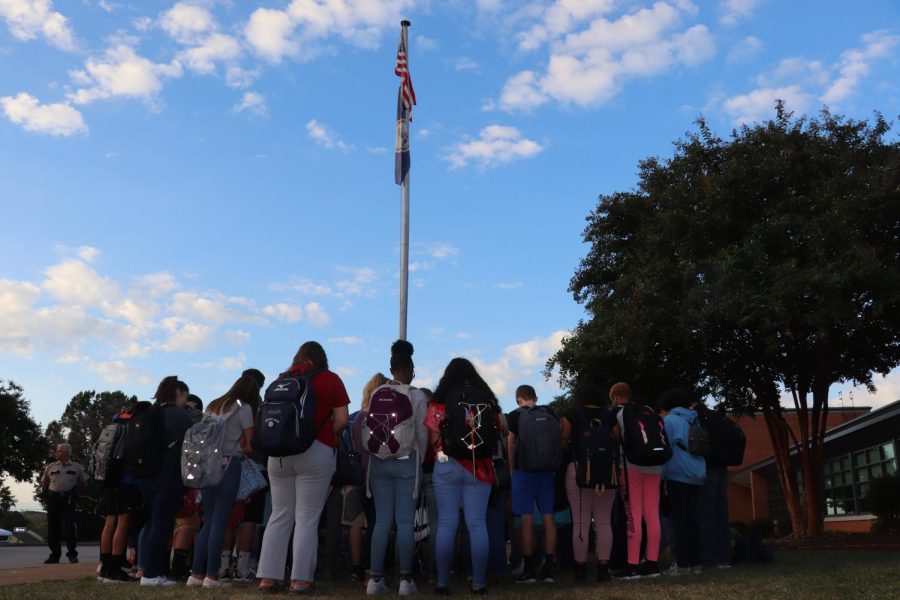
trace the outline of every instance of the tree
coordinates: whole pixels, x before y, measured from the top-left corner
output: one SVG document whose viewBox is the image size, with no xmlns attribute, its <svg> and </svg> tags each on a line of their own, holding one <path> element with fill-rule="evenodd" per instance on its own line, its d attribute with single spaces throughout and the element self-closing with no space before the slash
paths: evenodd
<svg viewBox="0 0 900 600">
<path fill-rule="evenodd" d="M 708 394 L 735 410 L 764 413 L 795 535 L 819 533 L 822 521 L 821 468 L 829 389 L 835 382 L 852 381 L 871 386 L 873 373 L 887 374 L 900 360 L 900 146 L 884 140 L 891 126 L 878 114 L 871 124 L 835 116 L 825 110 L 819 119 L 795 118 L 778 103 L 776 119 L 735 130 L 727 142 L 715 136 L 701 118 L 696 131 L 676 143 L 673 158 L 642 160 L 637 191 L 602 196 L 597 209 L 589 216 L 584 239 L 592 245 L 569 287 L 590 314 L 547 365 L 559 366 L 565 382 L 632 372 L 638 386 L 692 385 L 699 394 Z M 781 413 L 780 388 L 790 391 L 800 426 L 792 431 Z M 802 501 L 789 449 L 797 443 L 804 484 Z"/>
<path fill-rule="evenodd" d="M 39 424 L 35 422 L 30 413 L 30 404 L 23 394 L 23 388 L 11 381 L 0 380 L 0 473 L 5 473 L 14 479 L 20 481 L 30 480 L 41 467 L 47 454 L 48 444 Z M 7 513 L 15 504 L 11 490 L 4 484 L 0 484 L 0 515 Z"/>
</svg>

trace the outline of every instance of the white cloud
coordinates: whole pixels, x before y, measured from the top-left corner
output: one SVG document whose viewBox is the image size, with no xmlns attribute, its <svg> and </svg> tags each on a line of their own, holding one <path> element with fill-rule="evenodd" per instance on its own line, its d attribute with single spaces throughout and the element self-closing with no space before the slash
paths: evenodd
<svg viewBox="0 0 900 600">
<path fill-rule="evenodd" d="M 363 340 L 361 338 L 354 336 L 345 336 L 341 337 L 333 337 L 328 339 L 328 343 L 335 344 L 358 345 L 363 344 Z"/>
<path fill-rule="evenodd" d="M 342 366 L 344 365 L 335 367 L 334 371 L 343 378 L 356 377 L 360 375 L 361 373 L 360 369 L 350 366 Z"/>
<path fill-rule="evenodd" d="M 826 85 L 830 78 L 827 68 L 819 61 L 814 61 L 801 57 L 790 57 L 781 60 L 775 68 L 756 77 L 756 82 L 762 87 L 786 86 L 791 85 L 810 85 L 817 86 Z"/>
<path fill-rule="evenodd" d="M 142 276 L 135 279 L 134 284 L 139 289 L 141 293 L 153 298 L 157 298 L 167 295 L 180 287 L 175 277 L 168 273 L 155 273 Z"/>
<path fill-rule="evenodd" d="M 259 8 L 252 13 L 245 28 L 246 39 L 254 51 L 269 61 L 277 63 L 287 57 L 307 59 L 316 53 L 316 43 L 333 36 L 339 36 L 347 43 L 362 48 L 372 48 L 377 46 L 384 30 L 395 25 L 404 11 L 415 4 L 415 0 L 333 0 L 326 2 L 311 0 L 294 0 L 283 10 Z"/>
<path fill-rule="evenodd" d="M 92 262 L 95 258 L 101 254 L 100 250 L 96 248 L 88 246 L 82 246 L 77 249 L 76 253 L 83 261 L 88 262 Z"/>
<path fill-rule="evenodd" d="M 230 87 L 240 89 L 248 87 L 253 84 L 259 75 L 259 69 L 246 69 L 236 65 L 228 65 L 226 68 L 226 84 Z"/>
<path fill-rule="evenodd" d="M 514 127 L 495 125 L 489 125 L 481 130 L 478 139 L 460 142 L 452 147 L 446 158 L 450 163 L 452 168 L 458 168 L 463 167 L 473 162 L 478 164 L 481 168 L 493 167 L 514 161 L 533 157 L 542 151 L 543 147 L 534 141 L 523 137 L 521 133 Z"/>
<path fill-rule="evenodd" d="M 838 64 L 839 76 L 828 88 L 822 96 L 821 101 L 827 104 L 833 104 L 840 103 L 853 94 L 862 80 L 869 75 L 871 61 L 888 56 L 900 40 L 900 36 L 890 34 L 885 31 L 875 31 L 862 36 L 863 48 L 856 48 L 844 51 Z"/>
<path fill-rule="evenodd" d="M 38 99 L 22 91 L 15 96 L 0 97 L 0 103 L 7 118 L 27 131 L 65 137 L 89 132 L 80 112 L 67 103 L 41 104 Z"/>
<path fill-rule="evenodd" d="M 647 77 L 670 72 L 674 67 L 698 65 L 712 57 L 716 50 L 712 36 L 706 25 L 695 25 L 683 31 L 679 31 L 683 17 L 696 14 L 697 8 L 690 1 L 659 2 L 648 8 L 643 8 L 613 20 L 597 16 L 584 28 L 584 21 L 611 9 L 608 2 L 560 2 L 551 7 L 559 16 L 548 20 L 546 16 L 536 28 L 528 31 L 519 41 L 522 49 L 535 49 L 547 42 L 552 50 L 545 71 L 525 70 L 509 77 L 501 93 L 498 106 L 506 111 L 530 110 L 551 100 L 586 107 L 603 104 L 615 96 L 629 78 Z M 489 102 L 486 106 L 489 110 L 494 104 Z"/>
<path fill-rule="evenodd" d="M 0 15 L 6 22 L 12 35 L 22 41 L 28 41 L 40 36 L 53 46 L 66 51 L 74 51 L 77 47 L 74 34 L 69 25 L 68 20 L 64 15 L 53 10 L 53 4 L 51 0 L 0 0 Z"/>
<path fill-rule="evenodd" d="M 314 119 L 307 122 L 306 127 L 309 138 L 313 140 L 321 146 L 327 149 L 337 149 L 343 151 L 349 151 L 354 147 L 346 143 L 338 137 L 336 133 L 331 130 L 325 125 Z"/>
<path fill-rule="evenodd" d="M 431 38 L 427 37 L 423 35 L 417 35 L 415 38 L 416 50 L 427 51 L 439 49 L 439 45 L 437 41 Z"/>
<path fill-rule="evenodd" d="M 291 38 L 295 26 L 290 17 L 283 11 L 264 8 L 258 8 L 251 16 L 245 28 L 244 34 L 251 47 L 260 55 L 271 62 L 278 63 L 285 57 L 292 57 L 298 54 L 300 47 L 299 43 Z"/>
<path fill-rule="evenodd" d="M 244 111 L 248 111 L 253 115 L 260 117 L 267 117 L 267 107 L 265 99 L 261 94 L 254 92 L 245 92 L 238 103 L 233 107 L 232 111 L 235 115 Z"/>
<path fill-rule="evenodd" d="M 310 302 L 304 306 L 307 316 L 307 318 L 310 322 L 319 327 L 323 327 L 329 324 L 331 319 L 327 312 L 322 307 L 318 302 Z"/>
<path fill-rule="evenodd" d="M 303 315 L 303 309 L 299 306 L 295 306 L 284 303 L 277 303 L 279 304 L 266 306 L 263 310 L 263 313 L 268 316 L 273 317 L 285 322 L 291 323 L 296 322 L 301 320 Z"/>
<path fill-rule="evenodd" d="M 107 382 L 121 385 L 131 382 L 135 382 L 145 385 L 150 383 L 150 378 L 148 374 L 141 369 L 128 366 L 125 362 L 120 360 L 97 362 L 89 358 L 86 358 L 82 361 L 89 370 L 99 374 Z"/>
<path fill-rule="evenodd" d="M 241 55 L 241 48 L 239 43 L 234 37 L 220 33 L 213 33 L 198 45 L 178 53 L 177 59 L 185 64 L 188 69 L 199 74 L 211 74 L 215 73 L 217 62 L 227 62 L 236 60 Z M 230 82 L 247 81 L 238 76 L 238 72 L 233 69 L 240 67 L 232 67 Z"/>
<path fill-rule="evenodd" d="M 207 9 L 195 5 L 179 2 L 160 16 L 160 25 L 165 32 L 176 41 L 185 45 L 198 43 L 203 35 L 216 29 L 215 19 Z"/>
<path fill-rule="evenodd" d="M 119 295 L 118 286 L 108 278 L 100 275 L 81 261 L 73 260 L 68 260 L 50 267 L 44 272 L 47 277 L 42 284 L 43 288 L 59 300 L 68 303 L 89 306 L 101 306 L 116 299 Z"/>
<path fill-rule="evenodd" d="M 794 85 L 780 88 L 760 88 L 745 94 L 732 97 L 726 100 L 723 105 L 724 111 L 731 116 L 736 124 L 749 123 L 761 120 L 774 114 L 776 100 L 784 100 L 787 108 L 795 111 L 804 112 L 811 106 L 812 96 L 802 90 L 800 86 Z"/>
<path fill-rule="evenodd" d="M 494 288 L 502 290 L 510 290 L 521 289 L 524 284 L 520 281 L 515 282 L 502 282 L 494 284 Z"/>
<path fill-rule="evenodd" d="M 719 7 L 720 15 L 719 22 L 724 25 L 731 26 L 735 25 L 742 20 L 750 18 L 755 10 L 762 2 L 762 0 L 722 0 Z"/>
<path fill-rule="evenodd" d="M 476 61 L 470 58 L 466 57 L 459 57 L 454 62 L 454 66 L 455 70 L 459 71 L 468 70 L 480 70 L 480 65 Z"/>
<path fill-rule="evenodd" d="M 746 62 L 758 54 L 763 50 L 763 42 L 758 38 L 754 36 L 747 36 L 732 47 L 727 56 L 728 63 L 739 64 Z"/>
<path fill-rule="evenodd" d="M 214 334 L 214 328 L 208 325 L 204 325 L 188 322 L 181 322 L 176 319 L 171 321 L 175 326 L 168 338 L 162 345 L 163 349 L 169 352 L 182 352 L 191 353 L 212 345 Z"/>
<path fill-rule="evenodd" d="M 245 344 L 251 337 L 249 333 L 242 330 L 226 330 L 223 335 L 228 342 L 235 346 L 239 346 Z"/>
<path fill-rule="evenodd" d="M 539 388 L 543 378 L 539 373 L 549 357 L 561 348 L 562 340 L 571 333 L 560 329 L 543 338 L 535 338 L 525 342 L 508 345 L 498 359 L 493 361 L 486 361 L 482 359 L 473 360 L 479 372 L 496 394 L 501 397 L 514 392 L 516 386 L 523 383 L 529 383 Z"/>
<path fill-rule="evenodd" d="M 89 58 L 85 64 L 85 70 L 70 72 L 75 84 L 85 86 L 68 96 L 75 104 L 86 104 L 96 100 L 123 97 L 141 99 L 152 105 L 163 86 L 162 78 L 179 78 L 182 74 L 182 66 L 177 60 L 169 64 L 155 63 L 137 54 L 133 48 L 124 44 L 119 44 L 107 49 L 101 58 Z"/>
<path fill-rule="evenodd" d="M 246 361 L 246 355 L 241 351 L 238 356 L 230 357 L 224 357 L 216 361 L 199 363 L 192 363 L 190 367 L 205 369 L 213 369 L 234 371 L 242 369 Z"/>
<path fill-rule="evenodd" d="M 448 243 L 443 242 L 437 243 L 427 244 L 425 250 L 429 255 L 436 259 L 445 259 L 451 257 L 458 256 L 460 251 L 459 248 Z"/>
</svg>

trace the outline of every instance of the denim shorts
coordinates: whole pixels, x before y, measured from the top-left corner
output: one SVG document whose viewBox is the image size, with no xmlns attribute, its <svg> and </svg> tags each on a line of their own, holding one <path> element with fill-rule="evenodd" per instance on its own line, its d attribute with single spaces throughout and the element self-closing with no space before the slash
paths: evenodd
<svg viewBox="0 0 900 600">
<path fill-rule="evenodd" d="M 516 470 L 511 477 L 512 513 L 517 516 L 533 514 L 536 503 L 540 515 L 554 515 L 555 483 L 555 472 L 528 472 Z"/>
</svg>

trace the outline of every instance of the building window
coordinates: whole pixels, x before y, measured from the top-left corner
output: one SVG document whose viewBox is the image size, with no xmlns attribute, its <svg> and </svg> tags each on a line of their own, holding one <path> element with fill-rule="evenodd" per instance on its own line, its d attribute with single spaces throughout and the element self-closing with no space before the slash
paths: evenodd
<svg viewBox="0 0 900 600">
<path fill-rule="evenodd" d="M 852 470 L 849 455 L 827 461 L 824 466 L 823 483 L 826 516 L 852 514 L 856 512 Z"/>
<path fill-rule="evenodd" d="M 893 441 L 881 445 L 831 459 L 825 462 L 823 469 L 823 486 L 826 516 L 870 513 L 869 493 L 871 482 L 882 477 L 893 475 L 897 472 L 896 450 Z"/>
<path fill-rule="evenodd" d="M 897 464 L 893 441 L 863 451 L 854 453 L 853 458 L 857 500 L 857 512 L 862 513 L 872 512 L 869 501 L 869 493 L 871 482 L 876 479 L 896 474 Z"/>
</svg>

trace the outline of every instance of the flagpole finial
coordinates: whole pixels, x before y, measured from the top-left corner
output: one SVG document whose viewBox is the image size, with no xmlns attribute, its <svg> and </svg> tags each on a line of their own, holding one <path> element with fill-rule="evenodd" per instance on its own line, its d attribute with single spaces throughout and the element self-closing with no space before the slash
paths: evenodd
<svg viewBox="0 0 900 600">
<path fill-rule="evenodd" d="M 401 21 L 401 26 L 403 27 L 407 27 L 411 26 L 411 22 L 409 20 L 405 20 L 405 19 Z"/>
</svg>

